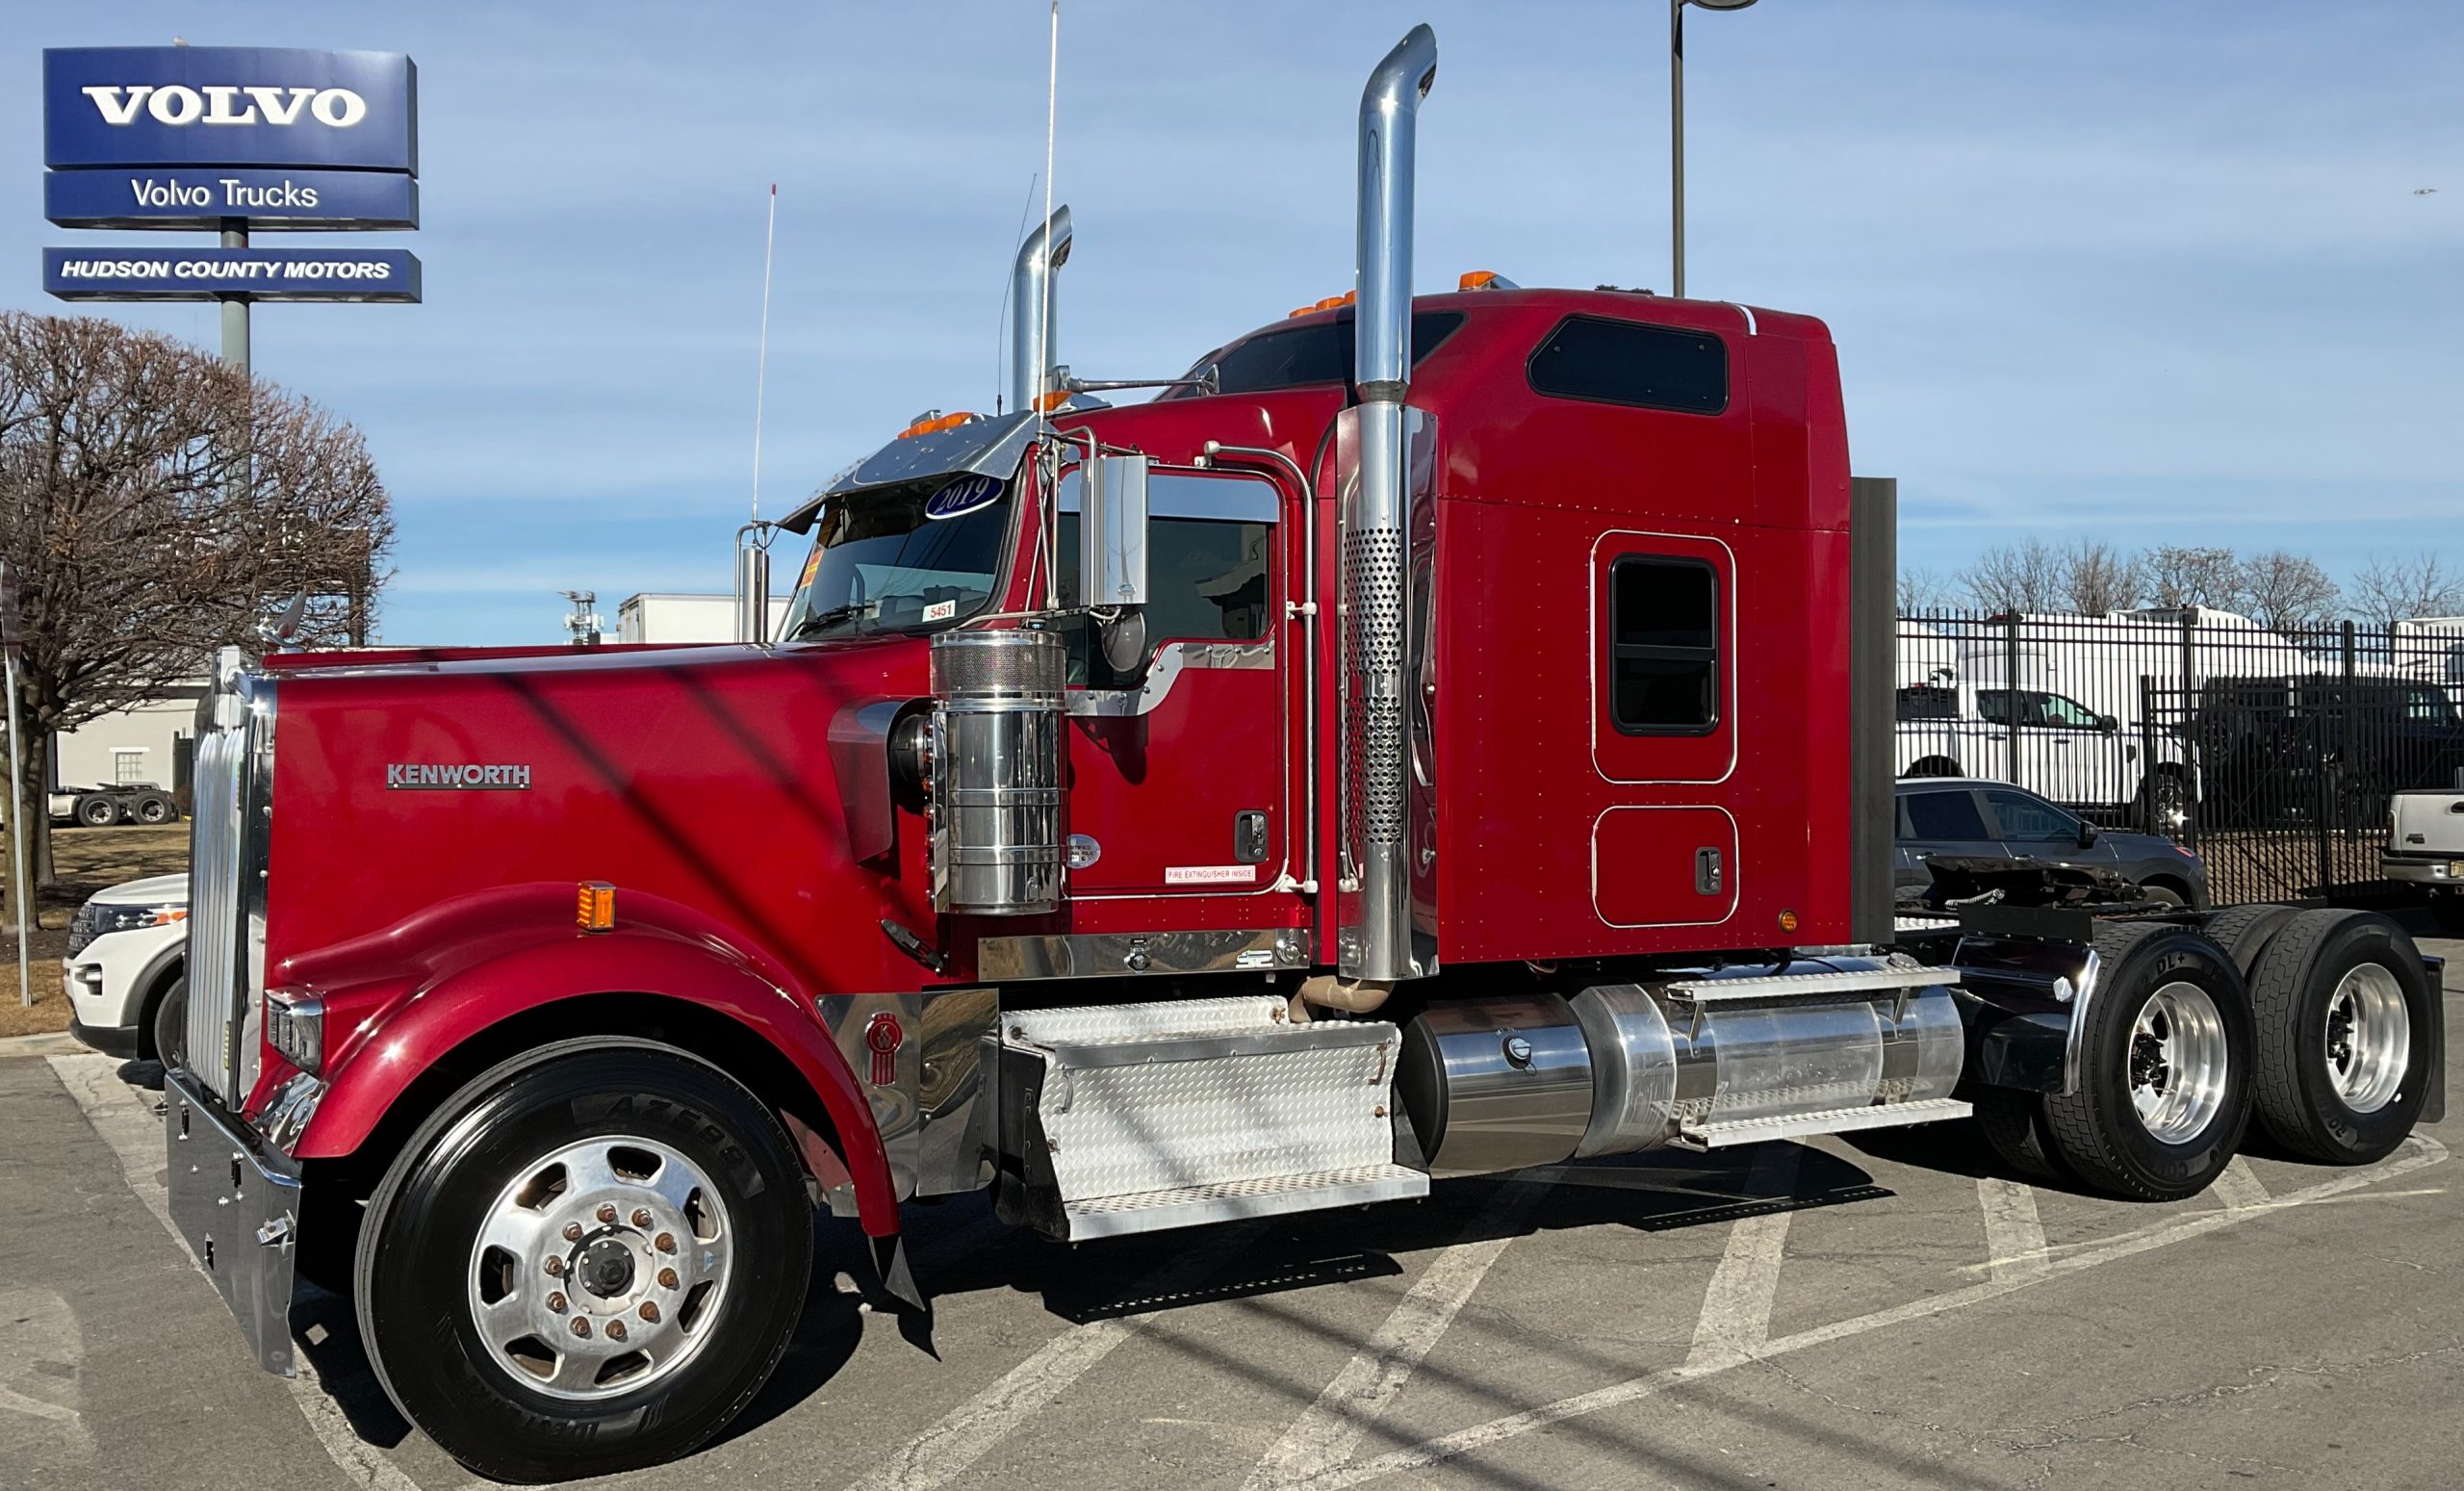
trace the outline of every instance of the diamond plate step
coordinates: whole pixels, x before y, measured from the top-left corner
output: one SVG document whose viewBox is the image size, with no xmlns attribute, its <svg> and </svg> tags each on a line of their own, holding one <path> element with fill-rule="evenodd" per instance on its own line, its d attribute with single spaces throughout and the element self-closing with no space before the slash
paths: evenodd
<svg viewBox="0 0 2464 1491">
<path fill-rule="evenodd" d="M 1683 1125 L 1673 1143 L 1680 1147 L 1707 1150 L 1798 1137 L 1896 1126 L 1970 1117 L 1972 1107 L 1967 1101 L 1945 1098 L 1827 1110 L 1770 1118 Z"/>
<path fill-rule="evenodd" d="M 1761 977 L 1673 982 L 1664 987 L 1669 994 L 1701 1005 L 1860 994 L 1888 993 L 1955 984 L 1960 976 L 1959 969 L 1943 967 L 1912 967 L 1793 974 Z"/>
<path fill-rule="evenodd" d="M 1073 1241 L 1306 1211 L 1421 1197 L 1430 1193 L 1427 1173 L 1384 1163 L 1313 1173 L 1187 1186 L 1147 1193 L 1091 1198 L 1065 1204 L 1069 1239 Z"/>
<path fill-rule="evenodd" d="M 1012 1013 L 1002 1022 L 1003 1082 L 1012 1092 L 1004 1151 L 1014 1156 L 1039 1227 L 1068 1240 L 1426 1195 L 1426 1176 L 1395 1164 L 1392 1076 L 1400 1042 L 1398 1028 L 1382 1020 L 1291 1022 L 1285 1003 L 1271 995 Z"/>
</svg>

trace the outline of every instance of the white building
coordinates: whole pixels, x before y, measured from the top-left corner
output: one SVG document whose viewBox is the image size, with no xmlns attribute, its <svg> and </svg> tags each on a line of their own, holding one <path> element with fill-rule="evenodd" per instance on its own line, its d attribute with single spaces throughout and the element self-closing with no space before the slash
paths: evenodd
<svg viewBox="0 0 2464 1491">
<path fill-rule="evenodd" d="M 197 705 L 207 685 L 201 681 L 151 701 L 96 718 L 75 730 L 54 733 L 49 759 L 52 784 L 73 786 L 148 783 L 169 790 L 186 785 Z"/>
<path fill-rule="evenodd" d="M 728 643 L 735 640 L 735 601 L 731 594 L 644 593 L 628 597 L 619 605 L 616 643 Z M 788 597 L 771 599 L 768 631 L 774 639 L 783 628 L 789 604 Z"/>
</svg>

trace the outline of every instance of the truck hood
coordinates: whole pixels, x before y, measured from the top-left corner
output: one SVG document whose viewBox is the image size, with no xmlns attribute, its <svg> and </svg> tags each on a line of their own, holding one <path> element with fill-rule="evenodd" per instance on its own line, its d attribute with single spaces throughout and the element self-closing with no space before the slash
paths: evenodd
<svg viewBox="0 0 2464 1491">
<path fill-rule="evenodd" d="M 183 873 L 146 877 L 108 887 L 89 898 L 91 902 L 114 905 L 139 905 L 145 906 L 185 905 L 188 900 L 188 875 Z"/>
<path fill-rule="evenodd" d="M 887 751 L 834 749 L 833 737 L 927 692 L 927 644 L 918 637 L 887 636 L 786 646 L 577 650 L 386 661 L 346 660 L 279 669 L 268 893 L 269 974 L 318 950 L 411 927 L 432 907 L 498 893 L 537 906 L 536 887 L 598 881 L 616 886 L 620 919 L 663 904 L 682 915 L 742 930 L 749 958 L 786 970 L 781 983 L 855 990 L 912 987 L 919 971 L 879 931 L 883 917 L 930 920 L 913 832 L 884 844 L 851 825 L 851 806 L 887 821 Z"/>
</svg>

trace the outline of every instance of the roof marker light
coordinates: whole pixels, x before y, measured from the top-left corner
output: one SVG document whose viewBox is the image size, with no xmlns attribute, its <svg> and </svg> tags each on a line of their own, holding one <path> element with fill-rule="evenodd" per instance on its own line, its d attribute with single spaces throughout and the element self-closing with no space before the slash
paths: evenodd
<svg viewBox="0 0 2464 1491">
<path fill-rule="evenodd" d="M 611 931 L 613 923 L 615 887 L 608 882 L 581 882 L 578 886 L 577 925 L 584 933 L 605 933 Z"/>
<path fill-rule="evenodd" d="M 1458 292 L 1469 292 L 1484 290 L 1514 290 L 1522 287 L 1493 270 L 1473 270 L 1464 272 L 1458 279 Z"/>
</svg>

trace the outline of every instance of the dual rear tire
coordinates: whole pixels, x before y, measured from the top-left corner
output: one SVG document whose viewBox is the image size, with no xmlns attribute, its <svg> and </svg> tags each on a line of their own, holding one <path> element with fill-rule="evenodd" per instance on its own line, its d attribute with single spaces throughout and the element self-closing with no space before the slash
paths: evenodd
<svg viewBox="0 0 2464 1491">
<path fill-rule="evenodd" d="M 2230 1163 L 2252 1118 L 2283 1148 L 2325 1163 L 2359 1166 L 2382 1158 L 2403 1141 L 2421 1116 L 2440 1050 L 2438 1011 L 2417 950 L 2393 921 L 2367 913 L 2246 906 L 2217 916 L 2205 933 L 2163 923 L 2110 923 L 2097 931 L 2100 976 L 2081 1016 L 2079 1080 L 2073 1092 L 2041 1095 L 1989 1089 L 1979 1093 L 1975 1111 L 1984 1137 L 2007 1166 L 2035 1180 L 2072 1180 L 2119 1196 L 2177 1200 L 2201 1192 Z"/>
</svg>

